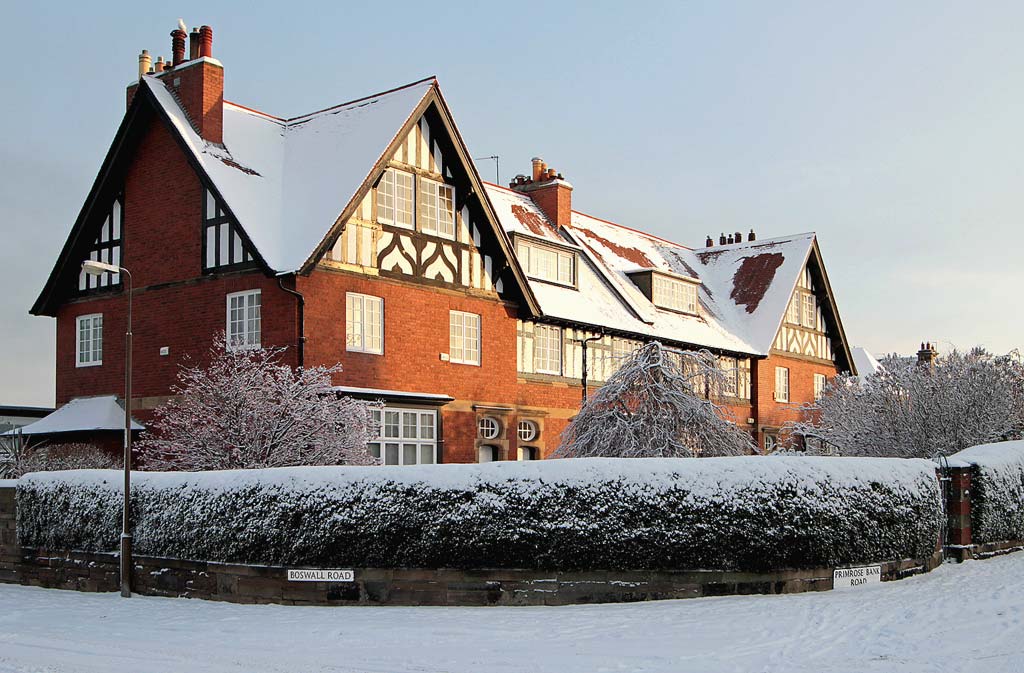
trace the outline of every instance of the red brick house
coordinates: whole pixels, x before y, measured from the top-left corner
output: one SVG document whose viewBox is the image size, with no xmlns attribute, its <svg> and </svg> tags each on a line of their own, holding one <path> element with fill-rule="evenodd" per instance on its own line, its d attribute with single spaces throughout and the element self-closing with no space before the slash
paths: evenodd
<svg viewBox="0 0 1024 673">
<path fill-rule="evenodd" d="M 216 333 L 225 331 L 238 348 L 253 344 L 286 346 L 290 365 L 343 364 L 336 383 L 346 393 L 385 401 L 381 441 L 373 446 L 389 463 L 450 462 L 544 457 L 557 446 L 559 434 L 580 404 L 583 340 L 588 338 L 589 381 L 597 386 L 636 345 L 653 338 L 682 349 L 707 349 L 719 355 L 732 383 L 717 394 L 764 447 L 836 371 L 853 370 L 852 359 L 814 234 L 755 240 L 738 232 L 693 249 L 572 210 L 572 186 L 539 159 L 508 188 L 482 182 L 436 81 L 432 78 L 288 120 L 223 100 L 224 67 L 212 57 L 212 30 L 193 32 L 187 57 L 184 30 L 172 32 L 174 59 L 150 69 L 148 54 L 140 56 L 140 79 L 128 88 L 128 109 L 88 197 L 32 313 L 57 318 L 57 402 L 123 391 L 124 294 L 121 279 L 85 276 L 80 263 L 89 258 L 124 266 L 134 276 L 134 406 L 143 422 L 166 399 L 183 356 L 203 357 Z"/>
</svg>

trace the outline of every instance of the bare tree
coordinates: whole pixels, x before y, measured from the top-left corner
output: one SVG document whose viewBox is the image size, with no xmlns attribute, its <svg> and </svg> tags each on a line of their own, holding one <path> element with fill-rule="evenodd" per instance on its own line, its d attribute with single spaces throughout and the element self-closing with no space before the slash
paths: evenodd
<svg viewBox="0 0 1024 673">
<path fill-rule="evenodd" d="M 562 444 L 552 457 L 684 457 L 737 455 L 753 452 L 752 436 L 728 420 L 727 412 L 709 399 L 708 390 L 724 390 L 724 377 L 715 357 L 706 351 L 694 352 L 670 351 L 658 342 L 651 342 L 636 351 L 587 402 L 563 433 Z"/>
<path fill-rule="evenodd" d="M 883 369 L 861 381 L 847 376 L 836 376 L 816 403 L 804 407 L 803 420 L 791 426 L 791 436 L 807 445 L 812 453 L 824 452 L 863 456 L 926 457 L 945 456 L 974 445 L 1024 437 L 1024 367 L 1017 352 L 995 357 L 980 347 L 965 353 L 954 351 L 930 365 L 896 357 L 883 359 Z"/>
<path fill-rule="evenodd" d="M 302 465 L 376 464 L 366 448 L 376 429 L 371 412 L 377 405 L 339 395 L 332 387 L 332 375 L 341 369 L 340 365 L 293 369 L 279 361 L 284 348 L 228 348 L 222 334 L 211 349 L 209 366 L 182 366 L 172 400 L 156 410 L 151 435 L 139 442 L 147 467 L 158 469 L 193 470 L 260 468 Z"/>
</svg>

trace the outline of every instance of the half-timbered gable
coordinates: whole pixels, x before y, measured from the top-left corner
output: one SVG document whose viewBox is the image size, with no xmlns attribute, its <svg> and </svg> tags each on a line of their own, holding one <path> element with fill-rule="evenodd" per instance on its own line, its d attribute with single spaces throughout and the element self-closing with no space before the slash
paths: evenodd
<svg viewBox="0 0 1024 673">
<path fill-rule="evenodd" d="M 815 283 L 813 270 L 808 267 L 800 275 L 788 306 L 783 324 L 780 328 L 772 347 L 776 351 L 830 362 L 834 361 L 832 343 L 834 336 L 822 309 L 822 292 L 819 286 Z"/>
<path fill-rule="evenodd" d="M 508 266 L 487 217 L 485 206 L 470 179 L 471 168 L 463 165 L 437 109 L 431 105 L 404 136 L 384 163 L 384 170 L 355 210 L 320 261 L 322 266 L 469 290 L 494 296 L 502 294 L 505 285 L 500 273 Z"/>
</svg>

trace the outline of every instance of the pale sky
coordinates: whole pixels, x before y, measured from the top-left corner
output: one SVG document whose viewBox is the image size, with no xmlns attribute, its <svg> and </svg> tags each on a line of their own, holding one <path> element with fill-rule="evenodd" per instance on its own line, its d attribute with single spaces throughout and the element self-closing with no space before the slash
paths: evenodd
<svg viewBox="0 0 1024 673">
<path fill-rule="evenodd" d="M 0 56 L 5 64 L 0 151 L 0 281 L 0 404 L 51 405 L 54 399 L 54 320 L 28 315 L 85 198 L 124 112 L 124 88 L 135 76 L 139 50 L 170 56 L 170 33 L 181 15 L 189 27 L 205 23 L 214 27 L 214 55 L 225 64 L 226 98 L 278 116 L 294 116 L 436 74 L 473 156 L 501 155 L 501 182 L 528 170 L 531 156 L 541 155 L 573 184 L 575 209 L 699 247 L 707 234 L 754 228 L 762 238 L 816 230 L 848 338 L 876 354 L 914 351 L 921 340 L 932 340 L 943 350 L 981 345 L 1000 353 L 1024 346 L 1024 318 L 1018 307 L 1024 282 L 1021 234 L 1024 224 L 1024 2 L 757 2 L 585 3 L 528 1 L 515 3 L 341 3 L 312 1 L 282 4 L 182 2 L 164 6 L 130 3 L 23 3 L 7 7 Z M 480 162 L 480 174 L 493 181 L 493 162 Z"/>
</svg>

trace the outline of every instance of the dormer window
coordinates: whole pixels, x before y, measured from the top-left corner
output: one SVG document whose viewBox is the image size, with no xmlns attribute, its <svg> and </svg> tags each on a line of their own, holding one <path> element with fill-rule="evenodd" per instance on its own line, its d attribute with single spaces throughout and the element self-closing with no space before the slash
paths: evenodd
<svg viewBox="0 0 1024 673">
<path fill-rule="evenodd" d="M 676 312 L 697 315 L 699 310 L 698 293 L 699 280 L 652 269 L 641 269 L 626 273 L 650 301 L 657 307 Z"/>
<path fill-rule="evenodd" d="M 517 242 L 517 254 L 520 262 L 529 277 L 576 287 L 576 256 L 574 252 L 526 242 L 521 240 Z"/>
<path fill-rule="evenodd" d="M 697 314 L 697 287 L 694 283 L 664 276 L 659 274 L 653 274 L 652 302 L 657 306 L 686 313 Z"/>
</svg>

